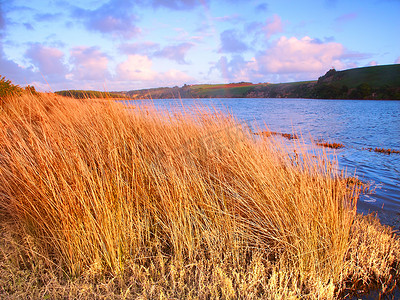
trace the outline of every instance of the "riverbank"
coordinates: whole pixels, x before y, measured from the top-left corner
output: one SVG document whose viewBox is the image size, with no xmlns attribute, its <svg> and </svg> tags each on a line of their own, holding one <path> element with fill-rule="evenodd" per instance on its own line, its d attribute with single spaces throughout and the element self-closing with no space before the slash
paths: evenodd
<svg viewBox="0 0 400 300">
<path fill-rule="evenodd" d="M 213 113 L 204 108 L 193 111 L 158 112 L 150 107 L 133 106 L 128 111 L 124 105 L 107 101 L 74 100 L 51 94 L 24 94 L 3 100 L 0 105 L 0 210 L 2 223 L 0 278 L 3 297 L 43 297 L 186 298 L 194 297 L 205 298 L 338 298 L 375 288 L 388 293 L 399 280 L 400 244 L 398 237 L 372 217 L 362 217 L 356 214 L 356 204 L 361 186 L 348 182 L 325 157 L 315 157 L 302 151 L 299 143 L 299 157 L 292 157 L 282 145 L 270 139 L 257 139 L 231 117 Z"/>
</svg>

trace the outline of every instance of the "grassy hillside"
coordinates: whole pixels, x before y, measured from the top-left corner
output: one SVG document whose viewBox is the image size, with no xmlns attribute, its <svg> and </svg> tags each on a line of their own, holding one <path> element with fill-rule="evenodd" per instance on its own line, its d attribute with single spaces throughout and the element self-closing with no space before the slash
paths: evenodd
<svg viewBox="0 0 400 300">
<path fill-rule="evenodd" d="M 125 94 L 134 99 L 143 98 L 210 98 L 294 98 L 363 99 L 400 99 L 400 65 L 377 66 L 345 70 L 343 71 L 329 70 L 325 75 L 314 81 L 295 82 L 275 84 L 264 83 L 256 84 L 245 82 L 226 84 L 218 84 L 186 85 L 182 87 L 149 89 L 136 91 L 130 91 Z"/>
<path fill-rule="evenodd" d="M 246 97 L 249 91 L 253 90 L 256 85 L 249 83 L 244 82 L 240 83 L 223 84 L 207 85 L 194 85 L 190 87 L 191 92 L 198 97 L 201 98 L 209 97 L 214 98 L 239 98 Z"/>
<path fill-rule="evenodd" d="M 324 75 L 317 80 L 311 81 L 294 82 L 274 84 L 266 83 L 255 84 L 248 82 L 244 82 L 225 84 L 215 84 L 185 85 L 181 87 L 163 87 L 129 91 L 108 93 L 93 91 L 80 91 L 74 90 L 55 92 L 64 96 L 79 98 L 114 98 L 127 97 L 131 99 L 167 99 L 190 98 L 311 98 L 334 99 L 387 99 L 385 100 L 395 99 L 400 100 L 400 64 L 395 65 L 377 66 L 352 69 L 342 71 L 330 70 Z"/>
<path fill-rule="evenodd" d="M 342 71 L 338 71 L 331 77 L 324 78 L 320 81 L 324 82 L 324 80 L 331 83 L 335 86 L 346 86 L 349 88 L 356 88 L 362 84 L 368 84 L 372 88 L 378 88 L 386 86 L 396 87 L 400 87 L 400 64 L 393 64 L 395 65 L 376 66 L 360 68 L 351 69 Z"/>
<path fill-rule="evenodd" d="M 189 113 L 180 111 L 161 112 L 151 107 L 125 106 L 118 102 L 77 100 L 52 94 L 34 94 L 22 91 L 19 95 L 1 97 L 0 106 L 0 298 L 43 299 L 197 299 L 343 299 L 373 288 L 389 293 L 400 281 L 400 242 L 389 228 L 381 226 L 375 218 L 356 215 L 356 206 L 361 187 L 355 178 L 347 178 L 327 156 L 307 151 L 294 139 L 295 154 L 269 136 L 255 136 L 231 117 L 200 108 Z"/>
</svg>

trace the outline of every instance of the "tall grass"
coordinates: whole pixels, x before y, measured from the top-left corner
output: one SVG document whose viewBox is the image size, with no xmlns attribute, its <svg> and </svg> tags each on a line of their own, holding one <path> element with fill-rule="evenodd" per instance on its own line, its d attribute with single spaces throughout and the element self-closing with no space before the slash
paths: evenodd
<svg viewBox="0 0 400 300">
<path fill-rule="evenodd" d="M 283 146 L 273 141 L 256 138 L 233 118 L 201 108 L 189 111 L 158 111 L 152 107 L 131 106 L 105 101 L 72 100 L 51 94 L 37 96 L 26 94 L 9 98 L 0 104 L 0 206 L 10 232 L 13 228 L 19 238 L 19 248 L 28 257 L 41 262 L 49 270 L 61 270 L 61 277 L 85 278 L 92 283 L 117 277 L 117 294 L 150 297 L 215 297 L 219 298 L 256 297 L 302 297 L 335 298 L 349 288 L 345 281 L 369 278 L 371 271 L 362 272 L 364 263 L 353 263 L 360 245 L 356 241 L 356 203 L 360 187 L 349 186 L 335 164 L 320 156 L 315 156 L 300 150 L 293 157 Z M 397 262 L 398 243 L 387 233 L 387 244 L 394 254 L 386 269 L 390 271 Z M 374 280 L 381 277 L 390 282 L 387 275 L 377 275 Z"/>
</svg>

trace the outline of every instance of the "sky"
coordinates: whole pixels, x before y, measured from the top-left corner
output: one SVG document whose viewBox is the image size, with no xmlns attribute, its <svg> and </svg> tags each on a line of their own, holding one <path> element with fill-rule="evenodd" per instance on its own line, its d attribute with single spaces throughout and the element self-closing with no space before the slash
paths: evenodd
<svg viewBox="0 0 400 300">
<path fill-rule="evenodd" d="M 210 83 L 251 82 L 255 83 L 266 82 L 276 83 L 317 79 L 333 67 L 337 70 L 359 67 L 400 63 L 400 0 L 290 0 L 88 0 L 73 1 L 57 0 L 49 1 L 37 0 L 0 0 L 0 75 L 21 86 L 32 85 L 39 91 L 55 91 L 73 89 L 108 91 L 125 91 L 145 88 Z"/>
</svg>

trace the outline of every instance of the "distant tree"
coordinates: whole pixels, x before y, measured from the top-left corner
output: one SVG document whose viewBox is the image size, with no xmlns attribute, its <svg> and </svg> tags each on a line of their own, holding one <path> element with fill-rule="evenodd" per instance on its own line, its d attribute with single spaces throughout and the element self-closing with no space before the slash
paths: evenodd
<svg viewBox="0 0 400 300">
<path fill-rule="evenodd" d="M 350 93 L 348 97 L 350 99 L 363 99 L 363 97 L 361 93 L 358 89 L 352 89 L 350 92 Z"/>
<path fill-rule="evenodd" d="M 359 93 L 361 97 L 361 99 L 363 99 L 371 97 L 372 91 L 372 90 L 371 86 L 367 83 L 363 83 L 357 86 L 357 90 Z"/>
<path fill-rule="evenodd" d="M 315 98 L 324 99 L 336 99 L 340 98 L 342 94 L 341 89 L 331 84 L 317 84 L 314 90 L 314 96 Z"/>
</svg>

